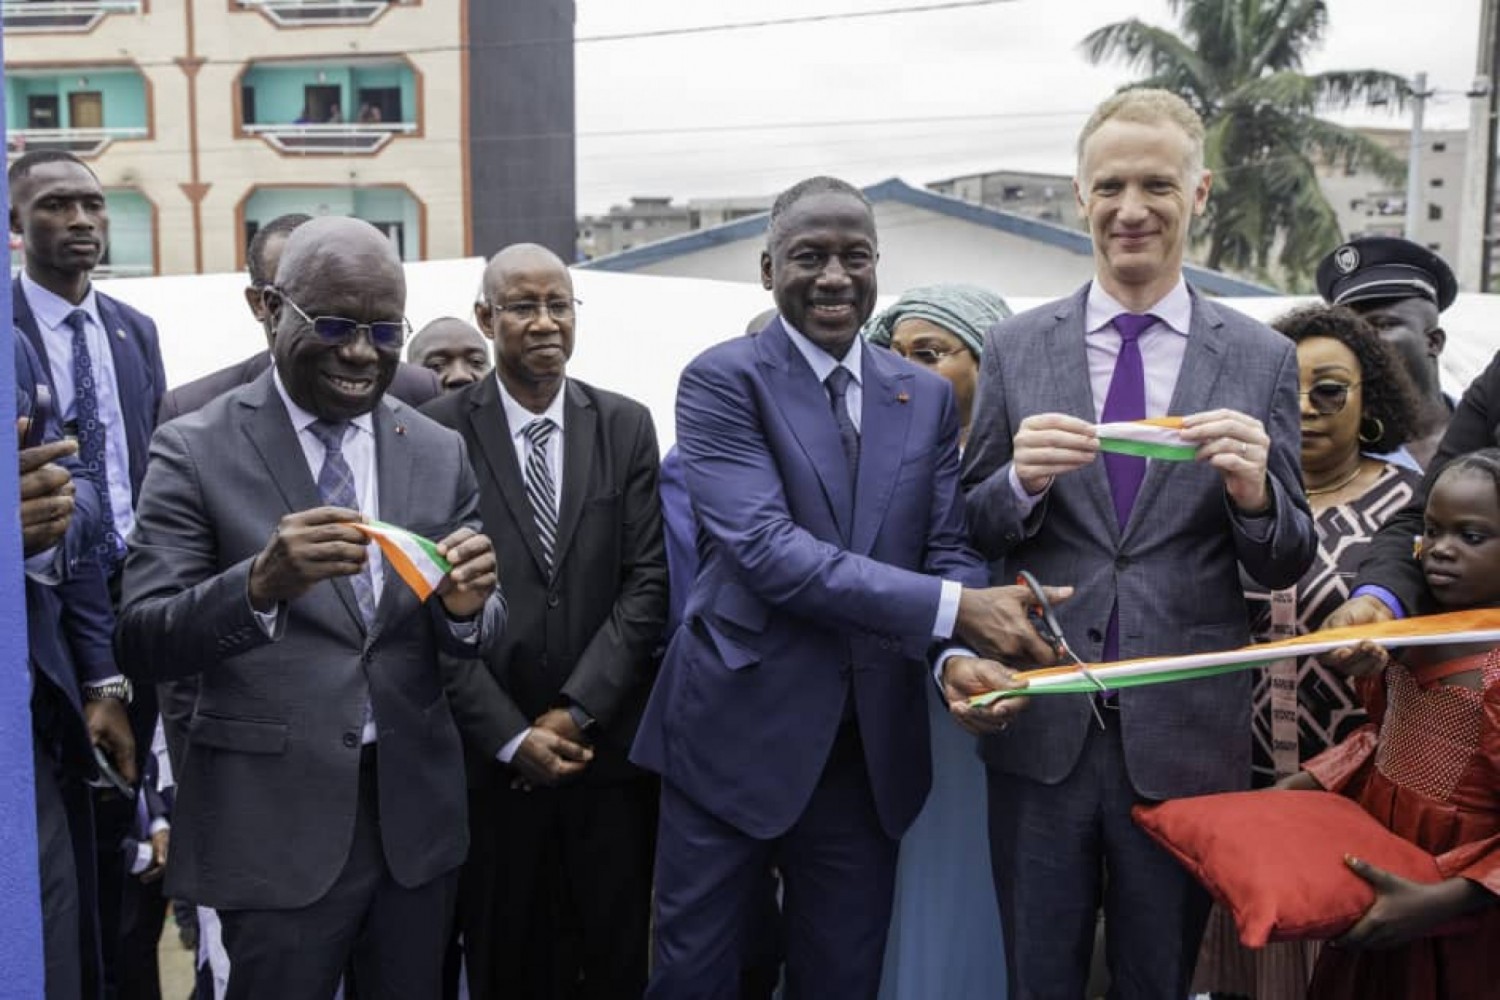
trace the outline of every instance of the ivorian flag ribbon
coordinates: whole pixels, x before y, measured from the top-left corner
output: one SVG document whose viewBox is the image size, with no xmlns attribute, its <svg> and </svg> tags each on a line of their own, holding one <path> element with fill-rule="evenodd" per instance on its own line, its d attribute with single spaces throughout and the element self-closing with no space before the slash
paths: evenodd
<svg viewBox="0 0 1500 1000">
<path fill-rule="evenodd" d="M 1121 454 L 1168 461 L 1190 461 L 1196 457 L 1197 447 L 1181 437 L 1182 417 L 1163 417 L 1139 420 L 1096 424 L 1096 430 L 1101 450 Z"/>
<path fill-rule="evenodd" d="M 385 560 L 420 600 L 425 602 L 451 568 L 451 564 L 440 554 L 434 542 L 401 528 L 379 521 L 368 521 L 351 525 L 372 539 L 379 547 Z"/>
<path fill-rule="evenodd" d="M 1017 677 L 1028 682 L 1024 689 L 988 692 L 968 699 L 969 705 L 979 707 L 1005 697 L 1085 693 L 1203 678 L 1271 663 L 1282 658 L 1315 655 L 1369 640 L 1387 649 L 1453 643 L 1500 643 L 1500 609 L 1479 609 L 1418 616 L 1368 625 L 1329 629 L 1290 639 L 1252 645 L 1232 650 L 1180 656 L 1146 658 L 1079 666 L 1064 666 L 1020 672 Z"/>
</svg>

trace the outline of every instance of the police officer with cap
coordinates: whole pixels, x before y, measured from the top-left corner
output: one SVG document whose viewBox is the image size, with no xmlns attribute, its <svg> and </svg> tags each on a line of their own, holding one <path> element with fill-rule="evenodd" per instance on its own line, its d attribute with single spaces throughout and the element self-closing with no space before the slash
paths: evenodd
<svg viewBox="0 0 1500 1000">
<path fill-rule="evenodd" d="M 1419 244 L 1397 237 L 1373 236 L 1342 244 L 1320 262 L 1316 275 L 1318 292 L 1329 304 L 1346 306 L 1362 315 L 1401 358 L 1419 394 L 1419 413 L 1415 435 L 1402 451 L 1385 457 L 1421 470 L 1429 464 L 1448 425 L 1455 403 L 1442 393 L 1438 361 L 1446 340 L 1438 315 L 1455 300 L 1458 285 L 1450 268 L 1437 254 Z"/>
</svg>

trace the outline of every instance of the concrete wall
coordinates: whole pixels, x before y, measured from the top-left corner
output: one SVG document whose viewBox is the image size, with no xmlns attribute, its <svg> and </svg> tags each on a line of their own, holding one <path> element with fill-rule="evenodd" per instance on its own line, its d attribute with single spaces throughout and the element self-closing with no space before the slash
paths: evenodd
<svg viewBox="0 0 1500 1000">
<path fill-rule="evenodd" d="M 877 231 L 880 239 L 879 283 L 882 291 L 899 292 L 908 287 L 935 282 L 970 282 L 1014 294 L 1052 298 L 1073 292 L 1093 275 L 1092 257 L 900 203 L 879 201 L 875 206 Z M 649 265 L 634 273 L 757 282 L 763 237 L 755 237 Z"/>
</svg>

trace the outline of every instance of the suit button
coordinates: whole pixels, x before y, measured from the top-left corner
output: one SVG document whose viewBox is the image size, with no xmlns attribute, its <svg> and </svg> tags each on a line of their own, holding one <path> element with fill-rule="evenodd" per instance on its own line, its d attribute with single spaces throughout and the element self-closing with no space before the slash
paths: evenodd
<svg viewBox="0 0 1500 1000">
<path fill-rule="evenodd" d="M 359 747 L 359 734 L 352 732 L 346 732 L 342 738 L 343 745 L 347 748 L 353 749 Z"/>
<path fill-rule="evenodd" d="M 1126 556 L 1122 555 L 1117 557 L 1114 564 L 1117 570 L 1126 570 L 1131 564 L 1131 560 Z"/>
<path fill-rule="evenodd" d="M 1088 640 L 1092 643 L 1099 643 L 1103 641 L 1103 634 L 1097 629 L 1089 629 L 1086 634 Z"/>
<path fill-rule="evenodd" d="M 547 594 L 547 606 L 550 608 L 556 608 L 560 603 L 560 598 L 556 592 Z"/>
</svg>

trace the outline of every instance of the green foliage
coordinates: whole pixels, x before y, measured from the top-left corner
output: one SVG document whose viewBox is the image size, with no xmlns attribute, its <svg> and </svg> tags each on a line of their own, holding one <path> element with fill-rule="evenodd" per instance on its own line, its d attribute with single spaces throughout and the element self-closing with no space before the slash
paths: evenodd
<svg viewBox="0 0 1500 1000">
<path fill-rule="evenodd" d="M 1206 123 L 1205 162 L 1214 175 L 1213 191 L 1195 239 L 1207 247 L 1205 263 L 1281 283 L 1298 292 L 1309 288 L 1318 260 L 1342 240 L 1335 214 L 1318 185 L 1316 165 L 1323 163 L 1352 170 L 1369 169 L 1390 184 L 1400 184 L 1406 175 L 1403 160 L 1376 141 L 1318 115 L 1355 106 L 1403 107 L 1409 95 L 1408 83 L 1397 75 L 1372 69 L 1303 74 L 1303 59 L 1321 40 L 1329 19 L 1325 0 L 1169 0 L 1180 29 L 1177 33 L 1132 19 L 1101 27 L 1083 40 L 1081 47 L 1090 62 L 1121 61 L 1145 75 L 1128 87 L 1157 87 L 1180 94 L 1202 117 Z"/>
</svg>

